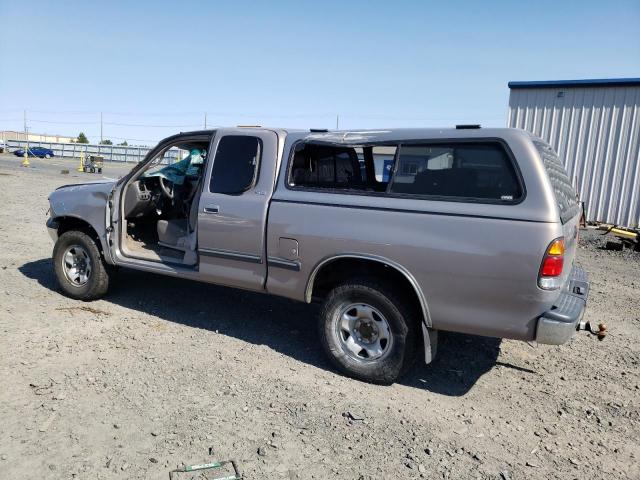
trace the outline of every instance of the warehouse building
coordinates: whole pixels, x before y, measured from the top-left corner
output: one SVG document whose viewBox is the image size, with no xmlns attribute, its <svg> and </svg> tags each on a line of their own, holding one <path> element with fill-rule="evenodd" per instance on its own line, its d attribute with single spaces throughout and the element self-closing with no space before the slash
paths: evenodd
<svg viewBox="0 0 640 480">
<path fill-rule="evenodd" d="M 3 142 L 12 141 L 28 141 L 32 143 L 39 142 L 71 143 L 75 142 L 78 138 L 73 137 L 51 134 L 28 133 L 16 131 L 10 131 L 6 130 L 4 131 L 0 131 L 0 138 Z"/>
<path fill-rule="evenodd" d="M 632 227 L 639 226 L 640 220 L 640 78 L 627 79 L 509 82 L 510 91 L 508 121 L 508 126 L 524 129 L 544 139 L 554 147 L 563 161 L 581 199 L 585 204 L 587 220 Z"/>
</svg>

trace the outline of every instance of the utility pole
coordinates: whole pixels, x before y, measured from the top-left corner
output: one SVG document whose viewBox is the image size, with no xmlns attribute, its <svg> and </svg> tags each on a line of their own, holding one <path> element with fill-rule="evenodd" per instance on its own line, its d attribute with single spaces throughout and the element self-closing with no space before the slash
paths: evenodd
<svg viewBox="0 0 640 480">
<path fill-rule="evenodd" d="M 100 142 L 102 145 L 103 141 L 103 114 L 104 113 L 100 112 Z"/>
<path fill-rule="evenodd" d="M 205 111 L 204 116 L 204 128 L 206 131 L 207 127 L 207 114 Z"/>
<path fill-rule="evenodd" d="M 336 130 L 340 129 L 339 128 L 339 115 L 336 115 Z"/>
<path fill-rule="evenodd" d="M 24 113 L 24 130 L 26 145 L 24 153 L 24 159 L 22 163 L 22 166 L 27 167 L 30 165 L 29 158 L 29 145 L 28 134 L 27 119 L 26 108 L 23 113 Z"/>
</svg>

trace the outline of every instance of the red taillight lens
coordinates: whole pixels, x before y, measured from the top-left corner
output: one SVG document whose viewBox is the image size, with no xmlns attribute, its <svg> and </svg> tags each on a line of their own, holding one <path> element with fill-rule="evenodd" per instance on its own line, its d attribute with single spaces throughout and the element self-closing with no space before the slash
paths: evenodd
<svg viewBox="0 0 640 480">
<path fill-rule="evenodd" d="M 549 245 L 545 253 L 540 270 L 538 280 L 538 284 L 540 288 L 551 290 L 556 289 L 560 287 L 560 277 L 562 273 L 564 264 L 564 259 L 565 247 L 564 240 L 562 237 L 552 241 Z"/>
<path fill-rule="evenodd" d="M 546 256 L 543 262 L 540 274 L 541 276 L 552 277 L 556 277 L 561 275 L 563 267 L 564 260 L 562 256 Z"/>
</svg>

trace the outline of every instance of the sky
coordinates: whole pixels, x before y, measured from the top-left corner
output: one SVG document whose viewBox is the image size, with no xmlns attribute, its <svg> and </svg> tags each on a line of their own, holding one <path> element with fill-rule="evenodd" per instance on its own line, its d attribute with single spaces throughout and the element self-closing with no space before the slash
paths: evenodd
<svg viewBox="0 0 640 480">
<path fill-rule="evenodd" d="M 24 130 L 24 110 L 30 132 L 76 136 L 81 130 L 93 141 L 100 141 L 100 116 L 102 111 L 103 139 L 149 145 L 177 132 L 203 128 L 206 114 L 207 127 L 243 124 L 303 128 L 338 128 L 443 127 L 475 122 L 485 126 L 506 126 L 509 81 L 599 78 L 640 77 L 640 1 L 530 1 L 312 1 L 111 1 L 107 2 L 0 0 L 0 130 Z"/>
</svg>

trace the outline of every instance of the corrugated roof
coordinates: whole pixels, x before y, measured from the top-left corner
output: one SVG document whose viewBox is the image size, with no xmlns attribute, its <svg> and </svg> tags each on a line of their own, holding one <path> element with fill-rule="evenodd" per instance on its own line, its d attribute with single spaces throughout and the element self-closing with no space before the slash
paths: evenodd
<svg viewBox="0 0 640 480">
<path fill-rule="evenodd" d="M 611 87 L 640 86 L 640 78 L 613 78 L 611 79 L 592 79 L 570 80 L 529 81 L 512 81 L 507 84 L 510 89 L 539 88 L 581 87 L 585 88 L 602 87 Z"/>
</svg>

